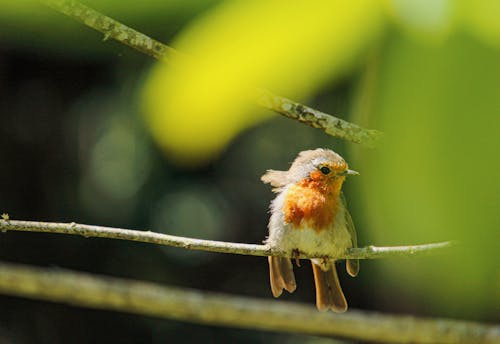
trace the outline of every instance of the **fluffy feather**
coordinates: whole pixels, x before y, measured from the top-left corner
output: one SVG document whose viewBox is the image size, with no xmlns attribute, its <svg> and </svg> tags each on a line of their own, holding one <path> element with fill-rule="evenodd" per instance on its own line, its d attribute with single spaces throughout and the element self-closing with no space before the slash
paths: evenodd
<svg viewBox="0 0 500 344">
<path fill-rule="evenodd" d="M 269 223 L 269 235 L 265 242 L 272 247 L 291 253 L 296 252 L 318 257 L 312 260 L 316 287 L 317 305 L 319 310 L 331 309 L 340 313 L 347 309 L 347 303 L 341 289 L 333 260 L 324 261 L 323 257 L 328 256 L 335 252 L 340 255 L 348 248 L 357 246 L 356 234 L 352 220 L 346 208 L 346 202 L 341 192 L 341 188 L 348 166 L 341 156 L 330 150 L 316 149 L 300 153 L 288 171 L 269 170 L 261 177 L 262 181 L 274 187 L 273 191 L 278 194 L 271 204 L 271 217 Z M 296 287 L 292 264 L 288 258 L 269 257 L 271 289 L 275 297 L 281 295 L 283 289 L 293 293 Z M 359 268 L 358 260 L 348 260 L 345 267 L 351 276 L 357 275 Z M 321 167 L 327 167 L 332 172 L 322 173 Z"/>
</svg>

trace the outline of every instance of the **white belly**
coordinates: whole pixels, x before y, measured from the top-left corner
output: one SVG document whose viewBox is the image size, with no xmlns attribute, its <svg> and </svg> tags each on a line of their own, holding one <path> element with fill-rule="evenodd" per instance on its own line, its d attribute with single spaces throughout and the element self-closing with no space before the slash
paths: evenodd
<svg viewBox="0 0 500 344">
<path fill-rule="evenodd" d="M 345 249 L 352 247 L 351 237 L 346 227 L 345 214 L 345 209 L 342 204 L 339 207 L 332 227 L 321 231 L 317 231 L 311 228 L 303 228 L 297 229 L 292 227 L 292 225 L 284 223 L 284 217 L 282 207 L 281 207 L 285 192 L 282 192 L 273 202 L 272 206 L 273 212 L 269 225 L 269 236 L 266 241 L 266 244 L 286 252 L 291 252 L 298 249 L 302 253 L 320 258 L 327 256 L 333 257 L 342 255 Z"/>
</svg>

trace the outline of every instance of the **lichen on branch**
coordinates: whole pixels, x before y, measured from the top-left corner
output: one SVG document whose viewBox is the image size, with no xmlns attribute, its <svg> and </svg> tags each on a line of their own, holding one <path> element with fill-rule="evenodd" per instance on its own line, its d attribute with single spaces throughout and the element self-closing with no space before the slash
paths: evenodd
<svg viewBox="0 0 500 344">
<path fill-rule="evenodd" d="M 74 0 L 38 0 L 42 3 L 104 34 L 105 40 L 113 38 L 117 41 L 163 62 L 171 62 L 171 56 L 181 54 L 174 49 L 146 35 L 123 24 L 97 11 Z M 329 135 L 343 139 L 369 147 L 373 147 L 375 143 L 382 135 L 380 131 L 363 128 L 357 125 L 283 97 L 266 90 L 256 89 L 255 102 L 260 106 L 315 128 L 322 130 Z"/>
<path fill-rule="evenodd" d="M 346 314 L 324 313 L 319 312 L 312 306 L 289 302 L 275 301 L 182 289 L 149 283 L 46 268 L 37 268 L 14 264 L 0 263 L 0 293 L 97 309 L 104 309 L 197 323 L 255 329 L 335 336 L 373 342 L 398 343 L 498 343 L 500 339 L 500 327 L 496 326 L 457 320 L 390 315 L 365 311 L 349 310 Z"/>
<path fill-rule="evenodd" d="M 6 220 L 0 220 L 0 231 L 19 231 L 53 233 L 79 235 L 87 238 L 94 237 L 125 240 L 177 247 L 186 249 L 212 252 L 259 256 L 275 256 L 292 257 L 292 252 L 283 252 L 264 245 L 236 243 L 182 237 L 147 231 L 125 229 L 72 223 L 58 223 L 27 221 Z M 432 253 L 452 246 L 452 242 L 442 242 L 419 245 L 384 247 L 369 246 L 365 247 L 348 249 L 344 252 L 332 252 L 330 257 L 334 259 L 374 259 Z M 306 255 L 301 253 L 301 259 L 323 257 L 325 254 L 317 255 L 312 254 Z"/>
</svg>

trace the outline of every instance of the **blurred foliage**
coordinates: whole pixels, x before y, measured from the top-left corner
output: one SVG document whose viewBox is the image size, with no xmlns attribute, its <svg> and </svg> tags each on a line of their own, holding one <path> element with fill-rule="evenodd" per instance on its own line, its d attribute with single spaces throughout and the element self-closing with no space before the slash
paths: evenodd
<svg viewBox="0 0 500 344">
<path fill-rule="evenodd" d="M 4 46 L 11 46 L 17 49 L 30 50 L 36 49 L 40 53 L 61 55 L 67 57 L 75 56 L 84 59 L 109 59 L 116 56 L 117 52 L 132 56 L 139 53 L 130 53 L 132 49 L 111 41 L 103 44 L 102 35 L 47 7 L 36 0 L 20 0 L 16 1 L 0 0 L 0 38 Z M 156 0 L 129 1 L 107 0 L 89 0 L 82 3 L 108 16 L 157 39 L 170 39 L 190 19 L 218 3 L 218 0 L 201 0 L 193 1 L 171 0 L 166 1 Z"/>
<path fill-rule="evenodd" d="M 396 245 L 458 239 L 460 245 L 451 252 L 429 257 L 363 261 L 358 279 L 340 276 L 351 308 L 490 321 L 498 321 L 500 278 L 498 246 L 498 161 L 500 65 L 500 9 L 497 1 L 434 1 L 284 2 L 152 1 L 141 2 L 89 1 L 85 3 L 192 56 L 191 65 L 162 66 L 116 43 L 101 42 L 100 35 L 36 3 L 1 1 L 0 22 L 0 149 L 0 213 L 9 213 L 13 219 L 70 221 L 153 230 L 171 234 L 259 244 L 265 237 L 271 191 L 258 180 L 266 168 L 286 169 L 299 150 L 325 146 L 339 152 L 361 176 L 347 181 L 345 188 L 361 245 Z M 221 292 L 271 298 L 265 259 L 198 252 L 127 242 L 8 232 L 0 236 L 0 260 L 67 268 Z M 0 297 L 0 336 L 12 342 L 100 342 L 107 340 L 126 342 L 181 340 L 256 342 L 322 342 L 326 339 L 201 326 L 11 298 Z M 249 105 L 246 91 L 257 85 L 368 127 L 385 131 L 385 138 L 375 150 L 367 150 L 330 137 L 321 132 Z M 314 303 L 311 267 L 306 264 L 297 271 L 298 290 L 282 299 Z"/>
<path fill-rule="evenodd" d="M 399 293 L 402 300 L 420 294 L 425 302 L 418 301 L 417 307 L 438 309 L 450 312 L 489 314 L 492 304 L 500 307 L 498 252 L 498 230 L 500 223 L 494 206 L 498 204 L 499 184 L 495 175 L 489 172 L 500 168 L 496 152 L 498 148 L 500 99 L 497 94 L 500 87 L 500 67 L 497 41 L 490 40 L 500 31 L 484 32 L 485 24 L 472 23 L 478 12 L 486 11 L 483 3 L 476 8 L 466 3 L 438 2 L 442 10 L 442 22 L 447 23 L 446 39 L 436 22 L 428 20 L 426 3 L 396 2 L 401 15 L 396 21 L 406 30 L 392 29 L 385 42 L 369 61 L 364 79 L 359 88 L 357 112 L 359 121 L 363 117 L 386 134 L 384 141 L 375 152 L 357 150 L 355 162 L 364 173 L 361 179 L 360 196 L 364 203 L 365 220 L 370 229 L 367 239 L 378 244 L 419 243 L 452 239 L 460 242 L 460 248 L 451 256 L 399 262 L 384 261 L 380 263 L 380 278 L 373 282 L 383 294 Z M 393 281 L 391 290 L 382 290 L 386 277 Z M 414 12 L 405 11 L 404 7 L 410 3 Z M 500 8 L 496 6 L 498 18 Z"/>
<path fill-rule="evenodd" d="M 386 132 L 386 139 L 376 152 L 359 152 L 356 161 L 366 173 L 362 179 L 365 208 L 372 226 L 372 237 L 378 243 L 402 243 L 434 241 L 452 239 L 460 240 L 462 252 L 453 261 L 436 257 L 432 259 L 414 261 L 415 269 L 409 270 L 406 262 L 397 268 L 389 262 L 381 263 L 390 275 L 404 285 L 406 290 L 426 290 L 427 302 L 441 307 L 453 300 L 465 311 L 489 304 L 497 286 L 491 283 L 491 273 L 497 270 L 496 229 L 500 223 L 494 207 L 498 202 L 498 183 L 493 173 L 500 167 L 496 158 L 498 132 L 498 112 L 500 100 L 496 93 L 500 85 L 500 66 L 497 55 L 488 47 L 482 46 L 465 34 L 452 35 L 447 41 L 436 46 L 419 42 L 407 36 L 395 34 L 387 44 L 383 57 L 374 60 L 369 68 L 376 69 L 377 76 L 370 80 L 372 84 L 364 89 L 373 97 L 370 109 L 377 127 Z M 429 278 L 441 283 L 418 283 Z M 452 275 L 443 279 L 443 270 Z"/>
<path fill-rule="evenodd" d="M 333 77 L 346 73 L 362 51 L 372 44 L 380 29 L 380 9 L 376 1 L 363 1 L 349 2 L 329 1 L 300 2 L 274 1 L 228 2 L 193 22 L 172 44 L 181 51 L 191 54 L 194 61 L 185 67 L 183 55 L 170 64 L 159 64 L 153 71 L 145 86 L 145 114 L 155 139 L 164 147 L 172 159 L 185 164 L 198 164 L 217 155 L 242 129 L 268 118 L 269 112 L 259 111 L 249 104 L 252 93 L 247 88 L 258 85 L 301 100 Z"/>
</svg>

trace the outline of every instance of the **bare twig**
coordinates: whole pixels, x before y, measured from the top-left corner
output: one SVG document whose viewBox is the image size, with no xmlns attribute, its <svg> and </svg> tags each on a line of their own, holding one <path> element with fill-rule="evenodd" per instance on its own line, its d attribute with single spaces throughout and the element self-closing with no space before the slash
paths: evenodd
<svg viewBox="0 0 500 344">
<path fill-rule="evenodd" d="M 260 256 L 275 256 L 292 257 L 292 252 L 284 252 L 262 245 L 235 243 L 181 237 L 147 231 L 143 231 L 70 223 L 55 223 L 26 221 L 0 220 L 0 229 L 3 233 L 9 230 L 14 231 L 40 232 L 79 235 L 86 237 L 96 237 L 135 241 L 177 247 L 194 250 L 199 250 L 213 252 Z M 336 259 L 368 259 L 385 258 L 399 256 L 408 256 L 435 252 L 440 249 L 451 247 L 452 242 L 443 242 L 420 245 L 385 247 L 379 247 L 371 246 L 349 249 L 345 252 L 332 252 L 330 257 Z M 301 258 L 308 258 L 323 257 L 325 254 L 315 255 L 309 255 L 301 254 Z"/>
<path fill-rule="evenodd" d="M 104 40 L 113 39 L 119 42 L 161 61 L 169 61 L 171 57 L 177 53 L 174 49 L 115 20 L 100 13 L 89 7 L 82 4 L 77 1 L 69 0 L 40 0 L 40 2 L 84 24 L 89 27 L 94 29 L 104 34 Z"/>
<path fill-rule="evenodd" d="M 378 313 L 351 310 L 344 314 L 320 313 L 314 307 L 295 303 L 248 298 L 161 286 L 154 284 L 66 271 L 0 263 L 0 292 L 6 294 L 64 303 L 86 307 L 122 311 L 132 313 L 206 324 L 225 325 L 236 327 L 341 336 L 355 339 L 393 343 L 498 343 L 500 339 L 500 327 L 456 320 L 418 318 L 409 316 L 386 315 Z"/>
<path fill-rule="evenodd" d="M 128 46 L 162 61 L 170 62 L 172 56 L 179 53 L 172 48 L 137 31 L 74 0 L 38 0 L 44 4 L 94 29 L 104 34 L 105 40 L 111 38 Z M 289 118 L 297 120 L 312 127 L 323 130 L 327 134 L 371 147 L 382 135 L 380 131 L 366 129 L 354 124 L 312 108 L 303 105 L 265 90 L 256 89 L 256 102 L 263 107 L 281 114 Z"/>
<path fill-rule="evenodd" d="M 363 128 L 357 125 L 339 118 L 322 112 L 313 108 L 301 104 L 294 101 L 274 94 L 266 90 L 257 89 L 257 103 L 261 106 L 279 113 L 289 118 L 295 119 L 309 126 L 322 130 L 329 135 L 347 140 L 355 143 L 359 143 L 369 147 L 373 147 L 376 141 L 382 137 L 382 132 L 375 130 Z"/>
</svg>

